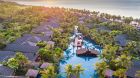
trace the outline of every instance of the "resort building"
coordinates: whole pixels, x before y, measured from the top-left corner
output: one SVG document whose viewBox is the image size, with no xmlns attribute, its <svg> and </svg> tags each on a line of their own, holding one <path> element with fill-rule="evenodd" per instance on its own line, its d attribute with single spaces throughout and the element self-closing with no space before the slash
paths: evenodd
<svg viewBox="0 0 140 78">
<path fill-rule="evenodd" d="M 99 20 L 102 22 L 108 22 L 108 19 L 100 17 Z"/>
<path fill-rule="evenodd" d="M 26 74 L 25 76 L 29 77 L 30 78 L 36 78 L 39 72 L 38 70 L 30 69 L 29 69 Z"/>
<path fill-rule="evenodd" d="M 115 37 L 115 41 L 121 46 L 126 46 L 127 42 L 127 35 L 125 34 L 120 34 L 122 35 L 118 35 Z"/>
<path fill-rule="evenodd" d="M 8 60 L 9 58 L 14 57 L 15 53 L 16 52 L 8 51 L 0 51 L 0 62 L 3 62 Z"/>
<path fill-rule="evenodd" d="M 44 69 L 51 65 L 53 65 L 47 62 L 45 62 L 39 67 L 42 69 Z"/>
<path fill-rule="evenodd" d="M 48 41 L 47 44 L 48 46 L 53 47 L 54 47 L 55 43 L 54 41 Z"/>
<path fill-rule="evenodd" d="M 139 23 L 135 21 L 131 21 L 130 24 L 130 25 L 135 26 L 135 27 L 139 25 Z"/>
<path fill-rule="evenodd" d="M 14 74 L 14 70 L 8 67 L 0 65 L 0 78 L 11 78 L 7 76 L 12 76 Z"/>
<path fill-rule="evenodd" d="M 1 64 L 0 65 L 0 78 L 8 78 L 3 76 L 12 76 L 14 72 L 14 70 L 8 67 L 4 66 Z M 10 58 L 14 57 L 15 53 L 16 52 L 8 51 L 0 51 L 0 62 L 5 62 Z"/>
<path fill-rule="evenodd" d="M 110 69 L 106 69 L 105 72 L 105 78 L 112 78 L 113 74 L 114 71 Z"/>
<path fill-rule="evenodd" d="M 127 77 L 130 78 L 140 78 L 140 77 L 136 77 L 135 74 L 136 76 L 137 71 L 140 71 L 140 61 L 133 61 L 133 63 L 131 67 L 130 67 L 126 73 Z"/>
<path fill-rule="evenodd" d="M 8 44 L 4 50 L 7 51 L 14 51 L 28 53 L 36 53 L 38 51 L 39 47 L 37 46 L 33 46 L 33 45 L 29 43 L 23 44 L 14 44 L 10 43 L 12 44 Z"/>
</svg>

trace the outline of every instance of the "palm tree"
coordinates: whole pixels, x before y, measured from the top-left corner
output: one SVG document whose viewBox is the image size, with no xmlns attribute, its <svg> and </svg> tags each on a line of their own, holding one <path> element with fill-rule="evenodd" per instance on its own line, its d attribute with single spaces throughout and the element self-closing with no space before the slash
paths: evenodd
<svg viewBox="0 0 140 78">
<path fill-rule="evenodd" d="M 74 71 L 74 72 L 76 76 L 76 78 L 80 78 L 80 73 L 83 73 L 84 70 L 80 64 L 79 64 L 75 66 Z"/>
<path fill-rule="evenodd" d="M 27 58 L 23 53 L 19 52 L 17 52 L 15 58 L 15 60 L 16 58 L 19 63 L 20 64 L 21 68 L 29 62 Z"/>
<path fill-rule="evenodd" d="M 39 53 L 41 60 L 45 60 L 43 59 L 46 58 L 47 54 L 47 50 L 45 48 L 41 48 L 40 50 L 39 48 Z"/>
<path fill-rule="evenodd" d="M 126 78 L 125 72 L 126 74 L 126 69 L 121 69 L 121 68 L 117 70 L 113 73 L 115 77 L 116 76 L 119 78 Z"/>
<path fill-rule="evenodd" d="M 19 65 L 18 60 L 14 58 L 10 58 L 9 60 L 8 58 L 7 66 L 15 70 L 13 71 L 16 72 L 16 71 L 19 67 Z"/>
<path fill-rule="evenodd" d="M 65 69 L 67 76 L 67 78 L 71 78 L 71 77 L 73 74 L 73 70 L 72 65 L 68 64 L 69 65 L 66 65 Z"/>
<path fill-rule="evenodd" d="M 54 54 L 53 53 L 53 58 L 54 62 L 59 62 L 59 61 L 63 56 L 63 50 L 60 48 L 55 48 L 53 52 Z"/>
<path fill-rule="evenodd" d="M 57 74 L 55 72 L 55 67 L 53 66 L 49 66 L 47 69 L 49 78 L 55 78 Z"/>
<path fill-rule="evenodd" d="M 55 71 L 55 67 L 53 66 L 48 66 L 47 68 L 40 72 L 42 74 L 42 78 L 56 78 L 57 74 Z"/>
<path fill-rule="evenodd" d="M 106 62 L 103 61 L 99 63 L 96 63 L 96 68 L 97 72 L 100 76 L 100 78 L 104 78 L 105 76 L 105 70 L 109 67 Z"/>
</svg>

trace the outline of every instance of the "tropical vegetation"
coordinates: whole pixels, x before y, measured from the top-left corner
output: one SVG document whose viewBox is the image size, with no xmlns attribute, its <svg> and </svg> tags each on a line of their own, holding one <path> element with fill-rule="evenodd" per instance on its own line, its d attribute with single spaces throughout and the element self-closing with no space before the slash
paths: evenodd
<svg viewBox="0 0 140 78">
<path fill-rule="evenodd" d="M 49 29 L 53 31 L 52 39 L 55 43 L 55 45 L 50 47 L 46 42 L 42 41 L 38 42 L 37 45 L 40 49 L 39 48 L 38 54 L 41 58 L 41 62 L 47 62 L 45 61 L 55 64 L 52 66 L 50 66 L 42 71 L 42 76 L 45 78 L 55 78 L 57 73 L 56 70 L 59 68 L 55 67 L 59 64 L 59 62 L 63 57 L 63 51 L 67 48 L 70 41 L 69 38 L 72 33 L 73 35 L 73 29 L 75 25 L 79 25 L 79 31 L 83 33 L 83 35 L 92 39 L 93 40 L 103 48 L 103 50 L 100 56 L 100 57 L 102 61 L 96 64 L 96 68 L 98 73 L 99 73 L 101 78 L 105 77 L 104 72 L 105 74 L 106 69 L 110 69 L 114 71 L 113 75 L 117 77 L 124 78 L 127 76 L 125 74 L 131 65 L 133 60 L 139 59 L 140 53 L 140 30 L 130 24 L 131 21 L 136 21 L 140 23 L 140 19 L 134 19 L 131 17 L 124 17 L 112 15 L 104 13 L 95 12 L 95 11 L 91 12 L 88 10 L 81 10 L 69 8 L 63 8 L 53 7 L 53 8 L 37 6 L 31 6 L 19 5 L 15 3 L 11 2 L 8 2 L 0 1 L 0 49 L 3 50 L 6 46 L 8 44 L 15 41 L 18 38 L 27 33 L 35 34 L 32 31 L 32 29 L 38 26 L 43 22 L 50 21 L 48 20 L 54 19 L 52 20 L 58 19 L 57 23 L 59 27 L 55 28 L 54 29 L 52 25 Z M 19 69 L 25 68 L 28 63 L 28 59 L 21 53 L 17 52 L 15 56 L 9 59 L 8 60 L 5 65 L 15 70 L 16 73 L 16 71 L 20 71 Z M 65 69 L 66 70 L 67 78 L 69 78 L 72 76 L 76 76 L 76 78 L 79 78 L 81 74 L 84 70 L 81 65 L 77 65 L 74 67 L 71 65 L 67 65 Z M 117 41 L 115 40 L 116 36 L 120 35 L 124 34 L 128 36 L 127 40 L 127 44 L 124 46 L 119 45 Z M 138 76 L 140 72 L 137 72 L 136 76 Z M 24 71 L 27 69 L 23 70 Z"/>
<path fill-rule="evenodd" d="M 74 69 L 73 66 L 69 64 L 67 65 L 66 65 L 65 69 L 67 77 L 68 78 L 77 77 L 75 78 L 80 78 L 80 73 L 81 75 L 84 71 L 84 67 L 83 69 L 82 66 L 79 64 L 75 65 Z"/>
</svg>

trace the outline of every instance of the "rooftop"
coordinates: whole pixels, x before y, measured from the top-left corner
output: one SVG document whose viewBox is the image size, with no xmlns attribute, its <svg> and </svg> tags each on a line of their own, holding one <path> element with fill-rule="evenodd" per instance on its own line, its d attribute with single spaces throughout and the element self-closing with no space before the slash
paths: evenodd
<svg viewBox="0 0 140 78">
<path fill-rule="evenodd" d="M 127 42 L 127 35 L 125 34 L 120 34 L 122 35 L 117 35 L 115 38 L 115 42 L 116 40 L 118 44 L 122 46 L 126 46 Z"/>
<path fill-rule="evenodd" d="M 22 53 L 29 59 L 27 60 L 34 61 L 35 61 L 36 57 L 35 53 Z"/>
<path fill-rule="evenodd" d="M 105 72 L 105 76 L 110 77 L 112 77 L 114 71 L 110 69 L 106 69 Z"/>
<path fill-rule="evenodd" d="M 38 70 L 30 69 L 29 69 L 26 74 L 26 76 L 31 77 L 37 77 L 39 71 Z"/>
<path fill-rule="evenodd" d="M 2 62 L 9 59 L 9 58 L 14 56 L 15 54 L 15 52 L 9 51 L 0 51 L 0 62 Z"/>
<path fill-rule="evenodd" d="M 126 73 L 127 76 L 130 77 L 135 78 L 135 75 L 137 71 L 140 71 L 140 61 L 133 61 L 133 65 L 129 68 L 131 69 L 128 69 L 128 71 Z"/>
<path fill-rule="evenodd" d="M 14 72 L 14 70 L 8 67 L 4 66 L 0 66 L 0 74 L 6 76 L 12 76 L 12 75 Z M 0 78 L 1 78 L 1 77 L 0 76 Z"/>
<path fill-rule="evenodd" d="M 38 51 L 39 47 L 37 46 L 28 45 L 26 44 L 27 45 L 21 44 L 22 45 L 18 44 L 8 44 L 4 50 L 9 51 L 18 51 L 22 52 L 35 53 Z"/>
<path fill-rule="evenodd" d="M 39 67 L 41 68 L 45 68 L 49 66 L 50 64 L 51 63 L 46 63 L 48 62 L 44 63 Z"/>
<path fill-rule="evenodd" d="M 52 45 L 54 45 L 56 43 L 52 41 L 48 41 L 47 44 Z"/>
</svg>

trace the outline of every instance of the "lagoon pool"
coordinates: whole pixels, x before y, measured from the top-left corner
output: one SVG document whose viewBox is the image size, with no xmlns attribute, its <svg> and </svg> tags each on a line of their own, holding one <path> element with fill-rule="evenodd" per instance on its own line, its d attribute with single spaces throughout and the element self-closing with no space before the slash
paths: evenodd
<svg viewBox="0 0 140 78">
<path fill-rule="evenodd" d="M 60 71 L 61 77 L 59 78 L 66 78 L 65 70 L 65 66 L 68 64 L 72 64 L 70 65 L 74 66 L 78 64 L 81 64 L 84 69 L 85 69 L 83 73 L 83 74 L 80 75 L 80 78 L 91 78 L 95 77 L 93 78 L 98 78 L 98 77 L 95 70 L 95 64 L 100 61 L 99 57 L 80 57 L 76 56 L 76 50 L 77 48 L 72 45 L 73 43 L 71 42 L 68 47 L 65 51 L 64 53 L 64 57 L 60 62 L 60 68 L 59 73 Z M 96 48 L 94 49 L 98 50 L 101 54 L 102 48 L 93 41 L 87 38 L 84 38 L 83 44 L 85 44 L 81 47 L 85 48 L 83 47 L 87 48 L 87 47 L 92 49 Z"/>
</svg>

